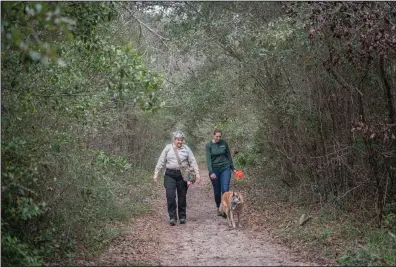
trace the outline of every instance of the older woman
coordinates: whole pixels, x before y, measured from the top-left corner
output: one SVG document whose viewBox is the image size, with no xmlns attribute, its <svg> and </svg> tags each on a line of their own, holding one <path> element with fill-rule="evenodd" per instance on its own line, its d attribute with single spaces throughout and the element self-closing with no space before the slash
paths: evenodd
<svg viewBox="0 0 396 267">
<path fill-rule="evenodd" d="M 215 129 L 213 133 L 213 139 L 206 144 L 206 160 L 210 178 L 213 186 L 214 196 L 215 202 L 217 207 L 218 215 L 220 216 L 224 215 L 218 211 L 221 202 L 221 198 L 222 194 L 229 191 L 229 187 L 231 178 L 231 171 L 236 173 L 228 144 L 225 140 L 222 140 L 222 131 L 219 129 Z"/>
<path fill-rule="evenodd" d="M 169 224 L 172 226 L 176 225 L 177 219 L 177 212 L 180 224 L 186 224 L 186 202 L 187 182 L 183 178 L 180 170 L 180 166 L 178 158 L 183 166 L 192 166 L 196 175 L 196 181 L 200 180 L 198 165 L 192 151 L 188 146 L 184 144 L 184 134 L 180 131 L 173 132 L 173 143 L 166 145 L 161 154 L 155 168 L 154 181 L 157 185 L 158 181 L 158 174 L 164 167 L 166 168 L 164 178 L 164 186 L 166 190 L 166 194 L 169 218 Z M 178 199 L 176 204 L 176 190 Z"/>
</svg>

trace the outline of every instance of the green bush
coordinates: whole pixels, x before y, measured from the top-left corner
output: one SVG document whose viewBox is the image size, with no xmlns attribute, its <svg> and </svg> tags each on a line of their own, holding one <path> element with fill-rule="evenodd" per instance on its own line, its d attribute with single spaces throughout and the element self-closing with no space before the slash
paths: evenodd
<svg viewBox="0 0 396 267">
<path fill-rule="evenodd" d="M 388 231 L 383 229 L 372 232 L 367 238 L 365 246 L 356 249 L 348 254 L 343 256 L 338 259 L 338 262 L 344 265 L 351 266 L 395 266 L 396 262 L 396 236 Z"/>
<path fill-rule="evenodd" d="M 116 3 L 2 3 L 2 49 L 2 126 L 2 153 L 1 158 L 2 192 L 2 263 L 16 265 L 39 265 L 43 262 L 55 262 L 67 256 L 72 260 L 77 246 L 91 246 L 100 240 L 111 239 L 118 235 L 118 231 L 108 231 L 107 227 L 112 221 L 126 219 L 148 210 L 144 200 L 150 193 L 150 188 L 144 181 L 146 176 L 124 151 L 117 156 L 110 135 L 103 134 L 115 129 L 122 131 L 125 125 L 117 125 L 122 109 L 139 117 L 143 110 L 149 112 L 159 108 L 158 92 L 163 84 L 159 74 L 148 69 L 130 43 L 114 41 L 112 23 L 120 10 Z M 94 138 L 102 134 L 105 140 L 110 140 L 110 146 L 102 147 L 103 140 Z M 146 136 L 132 136 L 137 144 Z"/>
<path fill-rule="evenodd" d="M 26 243 L 21 242 L 18 238 L 14 236 L 6 229 L 2 226 L 2 260 L 3 264 L 8 265 L 13 265 L 36 266 L 41 266 L 43 262 L 43 259 L 38 250 L 32 246 Z"/>
</svg>

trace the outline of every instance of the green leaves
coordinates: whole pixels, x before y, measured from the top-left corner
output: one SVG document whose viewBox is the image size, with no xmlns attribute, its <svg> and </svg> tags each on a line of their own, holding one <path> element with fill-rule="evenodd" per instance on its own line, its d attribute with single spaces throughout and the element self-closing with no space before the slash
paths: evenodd
<svg viewBox="0 0 396 267">
<path fill-rule="evenodd" d="M 41 212 L 40 213 L 40 209 L 38 205 L 34 203 L 32 198 L 31 198 L 22 197 L 17 200 L 17 208 L 15 208 L 11 209 L 11 216 L 18 218 L 25 221 L 30 219 L 33 217 L 39 216 Z"/>
<path fill-rule="evenodd" d="M 120 170 L 121 172 L 129 170 L 131 167 L 131 165 L 126 157 L 119 157 L 108 155 L 103 151 L 97 151 L 96 160 L 97 163 L 104 166 L 106 168 L 113 168 L 117 170 Z"/>
<path fill-rule="evenodd" d="M 69 18 L 62 16 L 60 7 L 51 3 L 10 3 L 2 2 L 2 46 L 3 56 L 8 55 L 3 52 L 13 50 L 29 55 L 30 59 L 34 62 L 40 61 L 46 63 L 56 59 L 56 45 L 52 41 L 54 35 L 59 36 L 58 40 L 72 38 L 70 31 L 72 31 L 75 25 L 75 21 Z"/>
<path fill-rule="evenodd" d="M 6 262 L 11 265 L 15 265 L 38 266 L 42 266 L 43 262 L 43 258 L 39 255 L 39 251 L 33 248 L 28 244 L 22 242 L 16 237 L 9 233 L 8 229 L 5 227 L 3 227 L 3 219 L 2 222 L 2 259 L 6 259 Z"/>
<path fill-rule="evenodd" d="M 159 90 L 162 85 L 162 80 L 158 74 L 150 71 L 143 65 L 139 56 L 128 47 L 124 48 L 114 47 L 113 45 L 112 49 L 108 49 L 107 53 L 109 53 L 111 58 L 115 59 L 117 63 L 114 65 L 109 65 L 108 70 L 113 74 L 109 77 L 111 82 L 108 85 L 109 93 L 112 93 L 116 99 L 122 102 L 129 98 L 133 100 L 143 110 L 150 110 L 158 108 L 159 102 L 155 93 Z"/>
<path fill-rule="evenodd" d="M 92 229 L 109 219 L 127 213 L 118 207 L 118 196 L 126 187 L 118 179 L 122 175 L 126 177 L 132 166 L 127 157 L 113 157 L 110 152 L 95 153 L 88 149 L 91 145 L 103 149 L 102 141 L 92 141 L 109 126 L 114 126 L 113 122 L 119 120 L 123 109 L 129 109 L 129 112 L 154 111 L 160 107 L 158 91 L 162 88 L 162 77 L 157 73 L 148 69 L 140 56 L 129 42 L 121 42 L 113 34 L 112 21 L 118 17 L 117 3 L 102 2 L 88 3 L 67 2 L 23 3 L 2 2 L 2 165 L 2 222 L 7 225 L 2 234 L 2 260 L 3 264 L 26 265 L 36 265 L 42 262 L 40 255 L 64 254 L 78 234 L 86 235 L 80 224 Z M 51 233 L 51 237 L 45 238 L 39 232 Z M 33 248 L 38 246 L 42 251 Z"/>
</svg>

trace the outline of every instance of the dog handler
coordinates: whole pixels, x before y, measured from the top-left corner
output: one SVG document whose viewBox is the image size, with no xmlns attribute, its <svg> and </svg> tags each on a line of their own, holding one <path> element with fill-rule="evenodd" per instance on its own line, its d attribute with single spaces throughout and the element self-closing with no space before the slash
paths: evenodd
<svg viewBox="0 0 396 267">
<path fill-rule="evenodd" d="M 215 202 L 217 207 L 218 215 L 221 216 L 223 215 L 218 209 L 221 203 L 222 194 L 229 191 L 229 187 L 231 178 L 231 171 L 236 172 L 233 163 L 229 147 L 226 141 L 221 139 L 222 135 L 222 131 L 219 129 L 214 129 L 213 135 L 213 139 L 206 144 L 206 160 L 210 178 L 212 183 L 213 187 Z"/>
<path fill-rule="evenodd" d="M 180 224 L 186 224 L 186 203 L 187 181 L 184 181 L 180 170 L 180 167 L 175 152 L 175 148 L 179 156 L 181 162 L 183 166 L 189 165 L 195 170 L 196 176 L 196 181 L 198 182 L 200 178 L 198 165 L 191 149 L 186 145 L 184 145 L 184 134 L 180 131 L 173 132 L 173 143 L 166 145 L 161 154 L 155 167 L 154 180 L 155 184 L 158 184 L 158 173 L 166 167 L 164 178 L 164 186 L 166 190 L 166 194 L 169 219 L 169 224 L 172 226 L 176 225 L 177 219 L 177 212 L 178 214 Z M 176 204 L 176 190 L 178 199 Z"/>
</svg>

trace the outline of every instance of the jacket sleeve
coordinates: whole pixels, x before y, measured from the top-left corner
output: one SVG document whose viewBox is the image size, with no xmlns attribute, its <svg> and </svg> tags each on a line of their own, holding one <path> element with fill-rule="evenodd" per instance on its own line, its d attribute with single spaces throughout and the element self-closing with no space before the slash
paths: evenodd
<svg viewBox="0 0 396 267">
<path fill-rule="evenodd" d="M 165 167 L 166 161 L 166 155 L 169 150 L 169 145 L 167 145 L 163 150 L 158 160 L 156 165 L 154 174 L 154 178 L 158 178 L 158 175 L 161 170 Z"/>
<path fill-rule="evenodd" d="M 209 143 L 208 144 L 207 143 L 205 147 L 206 153 L 206 159 L 207 167 L 210 175 L 213 172 L 212 167 L 211 155 Z"/>
<path fill-rule="evenodd" d="M 229 147 L 227 142 L 225 142 L 226 148 L 226 156 L 230 164 L 230 168 L 232 171 L 235 170 L 233 163 L 233 161 L 230 151 Z"/>
<path fill-rule="evenodd" d="M 192 151 L 189 147 L 187 147 L 189 155 L 188 153 L 188 161 L 190 166 L 193 167 L 194 170 L 197 176 L 198 175 L 199 177 L 199 169 L 198 164 Z"/>
</svg>

